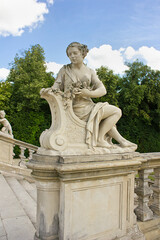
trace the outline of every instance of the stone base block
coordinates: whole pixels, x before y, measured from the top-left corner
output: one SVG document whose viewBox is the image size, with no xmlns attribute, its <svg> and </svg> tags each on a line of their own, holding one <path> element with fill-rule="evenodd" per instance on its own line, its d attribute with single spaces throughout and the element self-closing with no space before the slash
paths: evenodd
<svg viewBox="0 0 160 240">
<path fill-rule="evenodd" d="M 136 229 L 134 210 L 134 177 L 140 163 L 137 156 L 134 155 L 132 159 L 130 153 L 127 157 L 120 157 L 120 161 L 110 155 L 99 156 L 83 156 L 83 161 L 75 156 L 71 156 L 68 163 L 66 162 L 68 158 L 46 156 L 38 155 L 34 155 L 33 159 L 28 163 L 28 167 L 32 169 L 32 174 L 37 181 L 37 228 L 35 240 L 94 240 L 114 240 L 112 239 L 126 240 L 137 239 L 142 240 L 143 235 Z"/>
<path fill-rule="evenodd" d="M 61 194 L 60 201 L 60 239 L 66 240 L 70 239 L 74 240 L 81 239 L 87 240 L 88 239 L 113 239 L 118 236 L 124 235 L 126 230 L 126 225 L 127 211 L 130 211 L 127 201 L 127 191 L 130 191 L 127 188 L 127 182 L 132 180 L 125 176 L 116 177 L 107 179 L 103 177 L 100 179 L 87 181 L 69 182 L 61 182 L 60 196 Z"/>
<path fill-rule="evenodd" d="M 0 157 L 0 162 L 8 164 L 12 164 L 13 160 L 13 144 L 8 142 L 6 142 L 2 140 L 0 140 L 0 154 L 1 152 Z"/>
</svg>

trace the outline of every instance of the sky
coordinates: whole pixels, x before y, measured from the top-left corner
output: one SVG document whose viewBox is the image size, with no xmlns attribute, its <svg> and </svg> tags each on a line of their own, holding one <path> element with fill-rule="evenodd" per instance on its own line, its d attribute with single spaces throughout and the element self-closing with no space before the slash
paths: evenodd
<svg viewBox="0 0 160 240">
<path fill-rule="evenodd" d="M 45 52 L 47 71 L 51 71 L 56 74 L 63 65 L 70 62 L 66 55 L 66 48 L 71 42 L 76 41 L 87 45 L 90 50 L 85 60 L 88 66 L 94 69 L 98 68 L 103 65 L 114 71 L 114 73 L 123 74 L 127 67 L 125 62 L 132 62 L 138 59 L 142 61 L 153 69 L 160 70 L 160 0 L 82 0 L 0 0 L 0 80 L 5 80 L 9 74 L 9 70 L 16 54 L 20 55 L 23 51 L 29 49 L 32 45 L 40 44 L 43 48 Z"/>
</svg>

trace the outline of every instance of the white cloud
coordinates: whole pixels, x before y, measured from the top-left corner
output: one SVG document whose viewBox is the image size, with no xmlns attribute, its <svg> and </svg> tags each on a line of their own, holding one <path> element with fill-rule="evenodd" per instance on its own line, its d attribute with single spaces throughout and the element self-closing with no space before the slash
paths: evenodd
<svg viewBox="0 0 160 240">
<path fill-rule="evenodd" d="M 153 47 L 142 46 L 137 50 L 135 50 L 131 47 L 126 48 L 126 50 L 124 52 L 124 56 L 126 59 L 127 60 L 135 61 L 136 59 L 140 59 L 141 61 L 145 61 L 145 65 L 146 64 L 152 68 L 152 69 L 156 70 L 160 70 L 160 51 L 156 49 Z"/>
<path fill-rule="evenodd" d="M 64 65 L 53 62 L 46 62 L 47 70 L 47 72 L 53 72 L 55 76 L 57 74 L 62 67 Z"/>
<path fill-rule="evenodd" d="M 46 1 L 50 4 L 53 4 L 54 0 L 48 0 Z"/>
<path fill-rule="evenodd" d="M 15 36 L 19 36 L 23 33 L 25 28 L 27 27 L 31 30 L 36 27 L 39 23 L 44 21 L 44 14 L 47 14 L 49 11 L 47 7 L 47 4 L 43 2 L 39 2 L 36 0 L 0 0 L 0 35 L 5 36 L 5 37 L 11 35 Z M 53 4 L 53 0 L 47 0 L 48 3 Z"/>
<path fill-rule="evenodd" d="M 123 74 L 125 70 L 129 69 L 128 68 L 125 64 L 126 61 L 134 62 L 137 59 L 143 62 L 155 70 L 160 70 L 160 51 L 152 47 L 143 46 L 136 50 L 132 47 L 130 46 L 126 48 L 121 48 L 118 50 L 113 50 L 111 45 L 102 45 L 98 48 L 94 47 L 89 52 L 86 58 L 87 65 L 92 68 L 96 69 L 103 65 L 111 69 L 116 73 L 121 74 Z"/>
<path fill-rule="evenodd" d="M 0 80 L 6 80 L 6 79 L 9 74 L 10 70 L 9 70 L 5 68 L 0 68 Z"/>
<path fill-rule="evenodd" d="M 124 55 L 126 58 L 126 59 L 130 60 L 131 59 L 136 55 L 136 51 L 131 47 L 130 46 L 123 50 L 124 52 L 125 50 Z"/>
<path fill-rule="evenodd" d="M 103 45 L 98 48 L 92 48 L 89 52 L 86 58 L 88 66 L 95 69 L 98 68 L 103 65 L 103 66 L 107 66 L 108 68 L 113 70 L 115 73 L 119 73 L 122 74 L 128 67 L 124 64 L 124 60 L 121 52 L 125 49 L 120 48 L 120 50 L 113 50 L 111 45 Z"/>
</svg>

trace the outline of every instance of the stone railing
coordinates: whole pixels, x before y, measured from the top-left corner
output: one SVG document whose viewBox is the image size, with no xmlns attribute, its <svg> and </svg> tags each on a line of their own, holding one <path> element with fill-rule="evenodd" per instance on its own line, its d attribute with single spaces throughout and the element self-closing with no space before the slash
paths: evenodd
<svg viewBox="0 0 160 240">
<path fill-rule="evenodd" d="M 20 159 L 19 164 L 20 166 L 20 163 L 24 161 L 31 160 L 32 158 L 32 154 L 36 152 L 38 148 L 37 146 L 31 144 L 18 140 L 14 139 L 14 149 L 17 145 L 20 150 L 20 153 L 18 157 L 16 158 Z M 14 150 L 13 151 L 13 155 L 15 155 Z M 27 154 L 24 153 L 27 151 Z M 14 159 L 14 156 L 13 157 Z"/>
<path fill-rule="evenodd" d="M 31 144 L 20 141 L 13 138 L 6 134 L 0 133 L 0 163 L 8 164 L 11 165 L 15 165 L 15 162 L 18 162 L 17 165 L 21 165 L 19 164 L 24 161 L 29 160 L 32 158 L 32 154 L 37 151 L 38 147 Z M 14 151 L 15 147 L 18 147 L 20 151 L 20 155 L 19 153 L 18 156 L 15 156 L 15 152 Z M 26 152 L 27 149 L 27 154 L 25 154 Z"/>
<path fill-rule="evenodd" d="M 138 195 L 138 201 L 137 205 L 138 205 L 135 210 L 135 214 L 137 215 L 137 219 L 144 222 L 153 219 L 154 216 L 160 216 L 160 153 L 148 153 L 144 154 L 141 154 L 142 158 L 143 156 L 141 168 L 138 170 L 138 174 L 136 178 L 135 191 L 136 199 Z M 137 198 L 136 201 L 137 203 Z"/>
</svg>

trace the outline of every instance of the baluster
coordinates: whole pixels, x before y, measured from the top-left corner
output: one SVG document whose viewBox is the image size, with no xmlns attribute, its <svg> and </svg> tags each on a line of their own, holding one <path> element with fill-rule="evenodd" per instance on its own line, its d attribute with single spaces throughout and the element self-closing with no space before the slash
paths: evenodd
<svg viewBox="0 0 160 240">
<path fill-rule="evenodd" d="M 149 189 L 148 182 L 148 178 L 150 171 L 151 170 L 149 170 L 143 169 L 145 170 L 141 170 L 137 173 L 139 173 L 139 185 L 135 190 L 135 191 L 138 196 L 138 201 L 139 205 L 138 206 L 135 210 L 135 212 L 137 216 L 138 219 L 142 221 L 146 221 L 152 219 L 153 217 L 153 213 L 149 207 L 148 208 L 149 197 L 152 193 L 153 192 L 150 187 Z"/>
<path fill-rule="evenodd" d="M 25 159 L 24 152 L 26 148 L 21 146 L 18 147 L 20 147 L 20 151 L 21 151 L 19 156 L 21 161 L 23 161 Z"/>
<path fill-rule="evenodd" d="M 137 196 L 136 192 L 134 192 L 134 221 L 136 222 L 137 221 L 137 217 L 135 213 L 135 210 L 138 206 L 138 194 Z M 135 181 L 134 188 L 135 190 L 139 185 L 139 181 L 137 177 L 135 177 Z"/>
<path fill-rule="evenodd" d="M 152 187 L 154 195 L 154 201 L 152 205 L 151 206 L 151 210 L 152 208 L 153 212 L 160 216 L 160 168 L 156 168 L 155 170 L 154 168 L 155 177 L 155 181 L 153 186 Z"/>
<path fill-rule="evenodd" d="M 28 159 L 31 160 L 32 158 L 32 156 L 35 151 L 36 150 L 28 149 L 29 151 L 29 155 Z"/>
<path fill-rule="evenodd" d="M 20 147 L 20 153 L 19 158 L 20 156 L 20 161 L 18 165 L 20 166 L 23 161 L 24 161 L 25 157 L 24 152 L 26 148 L 22 146 L 18 146 Z"/>
<path fill-rule="evenodd" d="M 15 155 L 14 151 L 15 145 L 16 144 L 13 144 L 13 147 L 12 154 L 14 160 Z"/>
</svg>

